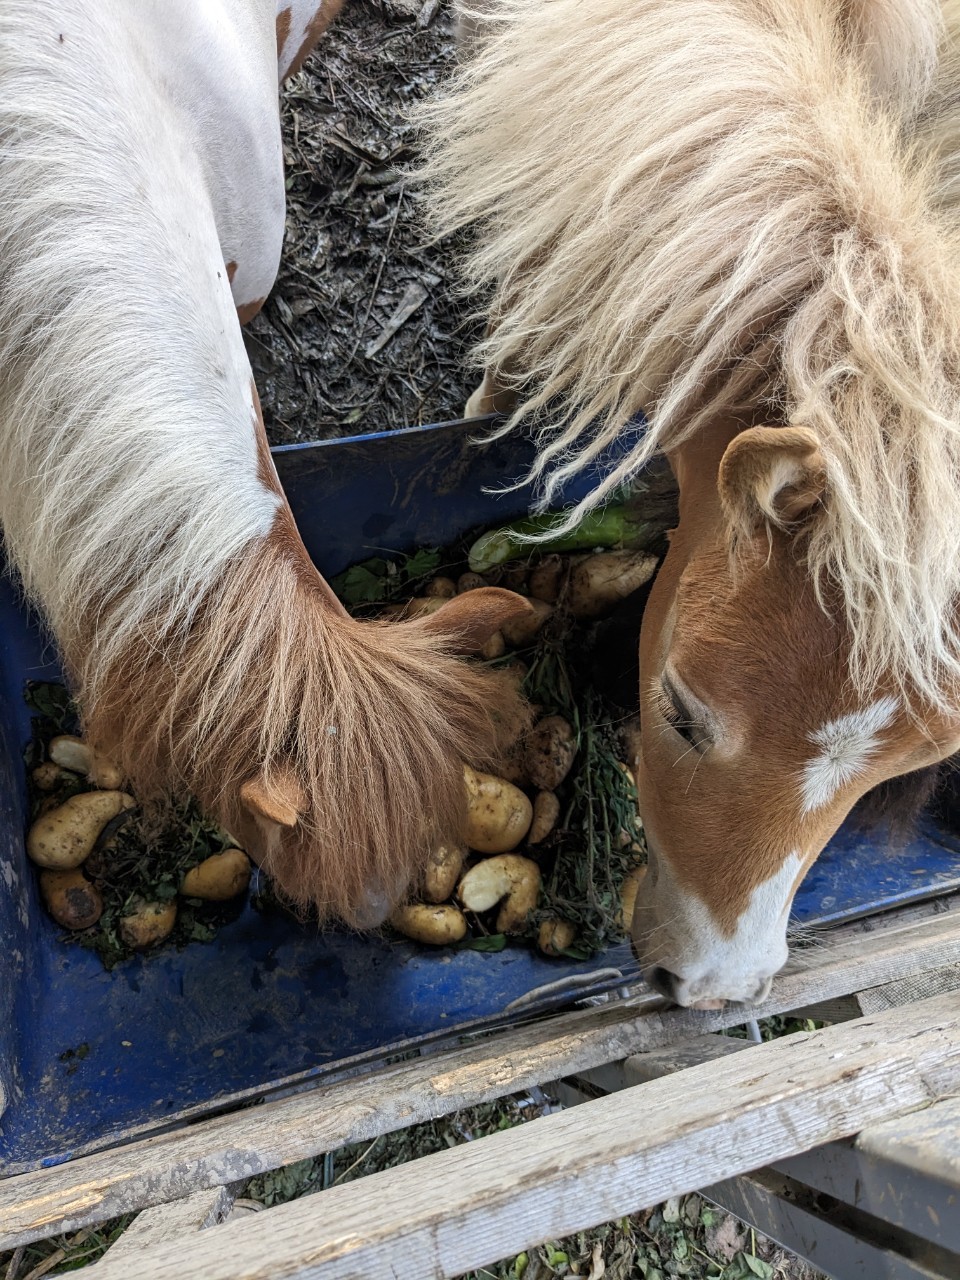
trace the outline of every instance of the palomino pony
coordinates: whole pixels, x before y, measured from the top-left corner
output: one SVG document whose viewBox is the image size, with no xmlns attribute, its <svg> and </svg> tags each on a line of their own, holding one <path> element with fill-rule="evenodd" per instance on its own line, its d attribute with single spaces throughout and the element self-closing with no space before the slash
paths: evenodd
<svg viewBox="0 0 960 1280">
<path fill-rule="evenodd" d="M 954 209 L 960 160 L 959 5 L 910 0 L 487 0 L 473 18 L 487 24 L 474 52 L 426 117 L 433 209 L 442 230 L 478 226 L 464 269 L 469 292 L 493 291 L 488 331 L 479 353 L 487 372 L 467 414 L 498 408 L 538 425 L 543 499 L 619 437 L 631 452 L 584 507 L 628 481 L 658 448 L 667 452 L 680 486 L 680 519 L 642 620 L 638 783 L 651 867 L 634 921 L 634 948 L 652 983 L 683 1005 L 759 999 L 786 958 L 787 912 L 801 878 L 858 799 L 882 782 L 940 762 L 960 749 L 960 222 Z M 649 423 L 639 443 L 623 434 L 639 411 Z"/>
<path fill-rule="evenodd" d="M 0 510 L 6 549 L 55 634 L 93 743 L 118 762 L 138 798 L 191 791 L 268 867 L 288 897 L 355 924 L 384 916 L 440 839 L 456 838 L 466 813 L 462 763 L 489 760 L 515 707 L 515 691 L 461 658 L 528 603 L 493 588 L 460 597 L 427 621 L 363 625 L 348 617 L 308 559 L 273 468 L 239 322 L 255 313 L 272 286 L 284 236 L 284 201 L 277 76 L 298 67 L 334 9 L 311 1 L 209 0 L 5 0 L 0 11 Z"/>
</svg>

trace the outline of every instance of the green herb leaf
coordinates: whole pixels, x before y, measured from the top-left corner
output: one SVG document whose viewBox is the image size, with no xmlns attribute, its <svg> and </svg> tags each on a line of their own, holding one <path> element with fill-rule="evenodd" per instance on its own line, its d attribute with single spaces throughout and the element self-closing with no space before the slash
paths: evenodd
<svg viewBox="0 0 960 1280">
<path fill-rule="evenodd" d="M 404 567 L 406 577 L 409 581 L 435 574 L 441 562 L 441 554 L 438 548 L 425 548 L 417 551 L 406 560 Z"/>
<path fill-rule="evenodd" d="M 750 1272 L 761 1280 L 772 1280 L 774 1273 L 772 1266 L 768 1263 L 752 1254 L 742 1254 L 743 1259 Z"/>
<path fill-rule="evenodd" d="M 468 938 L 461 945 L 461 949 L 465 949 L 486 952 L 500 952 L 507 946 L 507 939 L 504 934 Z"/>
<path fill-rule="evenodd" d="M 353 566 L 343 573 L 333 578 L 330 585 L 339 598 L 348 606 L 382 601 L 387 595 L 387 564 L 382 558 L 376 558 Z"/>
</svg>

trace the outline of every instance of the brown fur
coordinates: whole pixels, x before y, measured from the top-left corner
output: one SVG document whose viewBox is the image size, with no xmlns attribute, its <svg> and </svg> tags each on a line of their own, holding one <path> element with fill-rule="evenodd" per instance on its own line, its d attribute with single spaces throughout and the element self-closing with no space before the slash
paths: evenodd
<svg viewBox="0 0 960 1280">
<path fill-rule="evenodd" d="M 170 792 L 194 794 L 274 877 L 282 892 L 296 905 L 357 924 L 369 922 L 371 898 L 391 905 L 404 893 L 438 843 L 459 842 L 465 815 L 464 761 L 482 768 L 494 763 L 503 744 L 523 730 L 527 717 L 515 680 L 456 658 L 530 605 L 508 592 L 487 588 L 459 598 L 426 620 L 397 624 L 358 622 L 350 617 L 308 558 L 270 456 L 257 394 L 252 387 L 260 481 L 281 499 L 269 537 L 254 546 L 213 586 L 188 625 L 141 632 L 136 644 L 105 670 L 97 664 L 88 638 L 69 654 L 92 741 L 106 745 L 144 801 Z"/>
<path fill-rule="evenodd" d="M 321 36 L 343 7 L 345 0 L 323 0 L 308 28 L 304 39 L 286 73 L 287 76 L 294 75 L 300 70 Z"/>
<path fill-rule="evenodd" d="M 92 740 L 107 744 L 141 799 L 168 792 L 194 794 L 266 867 L 286 897 L 327 917 L 363 922 L 371 896 L 401 897 L 437 843 L 460 840 L 465 813 L 463 761 L 485 768 L 495 760 L 503 737 L 523 719 L 516 686 L 509 678 L 455 658 L 456 640 L 441 635 L 436 618 L 400 624 L 361 623 L 332 608 L 323 582 L 293 549 L 282 526 L 247 554 L 216 584 L 185 633 L 145 634 L 113 669 L 92 671 L 85 652 L 69 654 Z M 305 797 L 305 810 L 295 829 L 270 837 L 240 802 L 240 788 L 255 775 L 269 783 L 289 770 Z"/>
<path fill-rule="evenodd" d="M 259 312 L 262 308 L 267 298 L 263 297 L 242 305 L 237 308 L 237 313 L 239 322 L 242 326 L 248 324 Z"/>
<path fill-rule="evenodd" d="M 741 513 L 760 510 L 748 480 L 768 489 L 767 473 L 749 448 L 740 482 L 722 494 L 717 477 L 728 466 L 731 449 L 760 428 L 734 422 L 716 424 L 671 457 L 680 485 L 680 520 L 645 610 L 641 638 L 642 751 L 638 779 L 644 824 L 655 847 L 668 858 L 680 883 L 706 903 L 720 928 L 731 934 L 755 887 L 774 873 L 790 850 L 803 851 L 811 862 L 859 798 L 897 774 L 917 770 L 911 783 L 875 792 L 872 812 L 886 814 L 908 794 L 920 803 L 928 765 L 955 747 L 957 724 L 931 716 L 922 727 L 905 710 L 884 736 L 884 745 L 865 772 L 839 791 L 828 807 L 804 814 L 799 793 L 804 767 L 817 750 L 809 734 L 830 720 L 862 705 L 848 674 L 849 639 L 839 598 L 819 602 L 806 568 L 804 538 L 771 525 L 742 531 L 736 561 L 729 554 L 732 530 L 721 503 L 733 507 L 740 529 L 747 528 Z M 665 726 L 656 690 L 667 664 L 697 697 L 724 719 L 726 745 L 699 755 Z"/>
<path fill-rule="evenodd" d="M 276 18 L 276 32 L 277 50 L 278 56 L 282 51 L 289 34 L 291 22 L 291 10 L 288 8 L 278 11 Z"/>
</svg>

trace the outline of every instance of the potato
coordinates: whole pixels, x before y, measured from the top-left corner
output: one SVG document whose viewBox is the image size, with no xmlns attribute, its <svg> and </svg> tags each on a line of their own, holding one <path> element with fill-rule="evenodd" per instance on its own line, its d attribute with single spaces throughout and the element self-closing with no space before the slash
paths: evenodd
<svg viewBox="0 0 960 1280">
<path fill-rule="evenodd" d="M 635 591 L 652 577 L 658 562 L 657 557 L 641 552 L 623 550 L 588 555 L 574 564 L 570 572 L 569 585 L 565 601 L 567 607 L 575 618 L 590 619 L 598 617 Z"/>
<path fill-rule="evenodd" d="M 498 583 L 505 588 L 522 594 L 526 591 L 528 570 L 527 564 L 505 564 L 498 572 Z"/>
<path fill-rule="evenodd" d="M 121 939 L 134 950 L 144 950 L 166 939 L 173 930 L 177 915 L 177 905 L 174 899 L 167 902 L 147 901 L 141 898 L 137 898 L 132 901 L 129 911 L 120 919 L 119 928 Z"/>
<path fill-rule="evenodd" d="M 186 873 L 180 887 L 180 893 L 184 896 L 210 901 L 226 901 L 237 896 L 245 891 L 249 883 L 251 871 L 250 862 L 245 852 L 237 848 L 231 848 L 210 856 Z"/>
<path fill-rule="evenodd" d="M 94 755 L 88 745 L 80 738 L 73 735 L 58 735 L 51 739 L 48 749 L 48 754 L 53 762 L 69 770 L 85 775 L 89 773 Z"/>
<path fill-rule="evenodd" d="M 460 881 L 458 895 L 463 907 L 474 912 L 485 912 L 502 903 L 496 922 L 496 930 L 500 933 L 517 933 L 523 930 L 529 913 L 536 907 L 539 894 L 541 878 L 537 864 L 530 859 L 514 854 L 503 854 L 481 861 L 469 870 Z"/>
<path fill-rule="evenodd" d="M 44 792 L 52 792 L 57 788 L 64 776 L 59 766 L 54 761 L 46 761 L 36 766 L 31 773 L 32 780 L 37 789 Z"/>
<path fill-rule="evenodd" d="M 462 594 L 470 590 L 477 589 L 489 585 L 486 581 L 480 574 L 472 572 L 466 572 L 459 577 L 456 586 L 458 594 Z"/>
<path fill-rule="evenodd" d="M 569 560 L 555 554 L 551 554 L 544 557 L 529 573 L 529 591 L 532 596 L 551 604 L 556 604 L 561 594 L 569 566 Z"/>
<path fill-rule="evenodd" d="M 58 735 L 52 739 L 49 745 L 49 754 L 52 761 L 65 768 L 88 777 L 96 787 L 106 790 L 119 790 L 123 782 L 123 775 L 119 768 L 102 753 L 94 750 L 90 745 L 74 735 Z"/>
<path fill-rule="evenodd" d="M 523 746 L 523 767 L 530 784 L 542 790 L 549 791 L 555 790 L 567 776 L 574 760 L 577 748 L 576 735 L 572 727 L 562 716 L 548 716 L 538 722 L 525 738 Z"/>
<path fill-rule="evenodd" d="M 454 905 L 413 904 L 398 908 L 390 917 L 389 923 L 399 932 L 415 941 L 432 945 L 448 945 L 458 942 L 467 934 L 467 923 L 461 911 Z"/>
<path fill-rule="evenodd" d="M 449 577 L 439 576 L 431 580 L 424 589 L 424 597 L 451 598 L 457 594 L 457 583 Z"/>
<path fill-rule="evenodd" d="M 91 769 L 88 775 L 89 780 L 97 787 L 104 790 L 118 790 L 122 789 L 125 778 L 123 773 L 119 767 L 99 752 L 95 752 Z"/>
<path fill-rule="evenodd" d="M 507 644 L 517 648 L 522 648 L 531 645 L 541 629 L 554 612 L 554 606 L 534 597 L 529 597 L 529 604 L 534 608 L 531 612 L 503 624 L 501 631 Z"/>
<path fill-rule="evenodd" d="M 527 838 L 527 845 L 536 845 L 543 841 L 553 830 L 558 820 L 560 812 L 560 801 L 554 792 L 549 790 L 540 790 L 533 801 L 533 820 Z"/>
<path fill-rule="evenodd" d="M 442 845 L 431 854 L 423 876 L 423 895 L 428 903 L 436 904 L 446 902 L 453 894 L 465 860 L 465 849 L 456 846 Z"/>
<path fill-rule="evenodd" d="M 39 817 L 32 825 L 27 838 L 27 850 L 30 857 L 38 865 L 53 869 L 65 869 L 78 866 L 89 856 L 97 839 L 106 823 L 123 811 L 136 805 L 131 796 L 119 791 L 84 792 L 71 797 L 62 804 Z"/>
<path fill-rule="evenodd" d="M 487 661 L 501 657 L 506 651 L 506 645 L 502 632 L 496 630 L 481 647 L 478 652 L 478 656 L 482 659 Z"/>
<path fill-rule="evenodd" d="M 523 839 L 530 827 L 533 816 L 533 808 L 527 796 L 515 786 L 504 779 L 476 771 L 465 765 L 464 775 L 468 799 L 467 820 L 464 838 L 468 847 L 482 853 L 499 854 L 514 849 Z"/>
<path fill-rule="evenodd" d="M 628 933 L 630 931 L 639 888 L 647 873 L 647 864 L 642 864 L 633 868 L 624 879 L 621 886 L 621 906 L 620 923 L 623 930 Z"/>
<path fill-rule="evenodd" d="M 103 901 L 99 890 L 87 879 L 79 868 L 65 870 L 43 870 L 39 877 L 41 895 L 49 913 L 57 923 L 70 930 L 81 930 L 96 924 L 103 911 Z"/>
<path fill-rule="evenodd" d="M 545 954 L 552 957 L 558 956 L 573 944 L 576 936 L 576 927 L 572 922 L 555 918 L 549 918 L 541 922 L 538 932 L 538 948 Z"/>
</svg>

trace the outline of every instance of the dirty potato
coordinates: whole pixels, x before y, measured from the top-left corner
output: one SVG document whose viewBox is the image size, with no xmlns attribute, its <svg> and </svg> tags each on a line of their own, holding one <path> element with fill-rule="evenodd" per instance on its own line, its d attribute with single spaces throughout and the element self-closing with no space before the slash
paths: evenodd
<svg viewBox="0 0 960 1280">
<path fill-rule="evenodd" d="M 569 559 L 556 554 L 550 554 L 543 557 L 530 572 L 528 582 L 531 595 L 550 604 L 556 604 L 562 592 L 569 567 Z"/>
<path fill-rule="evenodd" d="M 532 645 L 538 633 L 554 612 L 554 606 L 536 598 L 529 596 L 528 601 L 533 609 L 519 617 L 504 623 L 501 629 L 503 637 L 507 644 L 515 648 L 522 648 Z"/>
<path fill-rule="evenodd" d="M 31 771 L 31 778 L 37 789 L 43 792 L 51 792 L 57 789 L 61 781 L 65 776 L 58 765 L 51 760 L 38 765 Z"/>
<path fill-rule="evenodd" d="M 542 921 L 538 930 L 538 948 L 542 953 L 551 957 L 556 957 L 573 944 L 576 936 L 576 927 L 572 922 L 553 917 Z"/>
<path fill-rule="evenodd" d="M 626 876 L 621 884 L 621 905 L 620 924 L 625 933 L 629 933 L 631 928 L 639 889 L 647 873 L 647 864 L 635 866 Z"/>
<path fill-rule="evenodd" d="M 514 785 L 502 778 L 475 771 L 466 765 L 464 772 L 468 803 L 465 841 L 468 847 L 480 853 L 498 854 L 507 852 L 517 847 L 529 830 L 533 816 L 533 808 L 527 796 Z"/>
<path fill-rule="evenodd" d="M 527 845 L 535 845 L 541 843 L 553 830 L 559 818 L 560 812 L 560 802 L 554 791 L 540 790 L 533 800 L 533 819 L 527 838 Z"/>
<path fill-rule="evenodd" d="M 95 750 L 84 740 L 74 735 L 58 735 L 50 741 L 48 749 L 51 761 L 66 769 L 87 776 L 94 785 L 103 790 L 119 790 L 123 783 L 123 775 L 120 769 L 101 752 Z"/>
<path fill-rule="evenodd" d="M 423 895 L 428 903 L 435 904 L 446 902 L 453 894 L 465 861 L 465 850 L 459 846 L 440 845 L 431 855 L 423 875 Z"/>
<path fill-rule="evenodd" d="M 599 617 L 642 586 L 654 575 L 658 561 L 656 557 L 647 553 L 623 550 L 584 556 L 571 568 L 565 604 L 574 617 L 585 620 Z"/>
<path fill-rule="evenodd" d="M 71 797 L 62 804 L 41 815 L 33 824 L 27 838 L 27 854 L 38 865 L 52 869 L 66 869 L 78 866 L 88 857 L 98 837 L 106 824 L 124 810 L 136 806 L 131 796 L 119 791 L 84 792 Z"/>
<path fill-rule="evenodd" d="M 237 848 L 231 848 L 210 856 L 185 874 L 180 887 L 180 893 L 184 896 L 209 901 L 226 901 L 236 897 L 245 891 L 249 883 L 251 871 L 250 862 L 245 852 Z"/>
<path fill-rule="evenodd" d="M 166 939 L 172 931 L 176 922 L 177 912 L 176 902 L 172 900 L 167 902 L 147 901 L 141 898 L 135 898 L 126 914 L 120 919 L 119 930 L 122 941 L 135 950 L 145 950 Z"/>
<path fill-rule="evenodd" d="M 96 924 L 103 911 L 103 901 L 100 892 L 84 875 L 80 868 L 64 870 L 42 870 L 39 879 L 41 896 L 50 915 L 60 925 L 71 930 L 82 930 Z"/>
<path fill-rule="evenodd" d="M 498 933 L 519 933 L 523 931 L 528 915 L 537 905 L 541 880 L 539 867 L 530 859 L 514 854 L 503 854 L 480 861 L 464 875 L 458 888 L 458 897 L 465 908 L 473 912 L 482 913 L 501 903 L 495 926 Z"/>
<path fill-rule="evenodd" d="M 525 775 L 531 785 L 546 791 L 553 791 L 564 781 L 573 763 L 577 749 L 576 734 L 568 721 L 559 716 L 548 716 L 538 722 L 525 738 L 523 748 L 523 767 Z"/>
<path fill-rule="evenodd" d="M 467 933 L 467 922 L 461 911 L 454 905 L 411 904 L 396 909 L 389 919 L 391 926 L 405 936 L 415 941 L 430 945 L 451 945 L 461 940 Z"/>
</svg>

